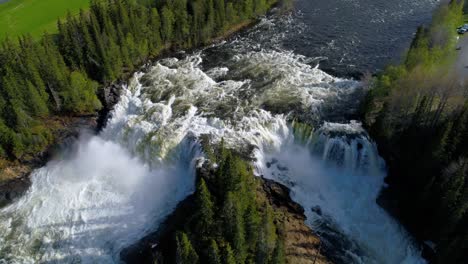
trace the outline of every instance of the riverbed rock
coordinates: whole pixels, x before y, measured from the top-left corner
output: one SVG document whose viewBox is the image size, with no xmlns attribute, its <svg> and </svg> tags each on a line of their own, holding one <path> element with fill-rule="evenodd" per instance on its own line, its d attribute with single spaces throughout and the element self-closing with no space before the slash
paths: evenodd
<svg viewBox="0 0 468 264">
<path fill-rule="evenodd" d="M 14 179 L 0 183 L 0 208 L 6 205 L 7 205 L 25 193 L 28 189 L 31 183 L 29 178 L 27 174 L 26 174 Z"/>
<path fill-rule="evenodd" d="M 122 85 L 118 83 L 116 83 L 105 87 L 99 90 L 99 94 L 98 94 L 105 109 L 111 110 L 115 104 L 119 101 L 121 92 L 121 89 Z"/>
<path fill-rule="evenodd" d="M 284 226 L 285 246 L 286 262 L 293 264 L 309 264 L 332 263 L 321 253 L 321 240 L 305 222 L 306 218 L 304 214 L 304 209 L 290 198 L 290 191 L 287 187 L 283 185 L 268 179 L 262 179 L 262 187 L 268 200 L 273 207 L 275 212 L 278 216 L 280 223 Z"/>
<path fill-rule="evenodd" d="M 320 251 L 321 245 L 320 238 L 305 223 L 304 209 L 298 204 L 291 200 L 290 195 L 290 190 L 285 186 L 271 180 L 262 178 L 258 178 L 261 183 L 258 190 L 260 196 L 267 200 L 274 209 L 276 215 L 280 225 L 284 227 L 282 231 L 285 238 L 285 247 L 286 263 L 295 264 L 319 264 L 332 263 Z M 126 263 L 154 263 L 154 260 L 158 258 L 158 251 L 165 251 L 161 247 L 159 241 L 165 241 L 171 239 L 176 227 L 187 220 L 186 214 L 193 208 L 194 196 L 189 196 L 177 206 L 175 210 L 164 222 L 157 231 L 145 237 L 133 245 L 125 249 L 121 253 L 121 259 Z M 198 175 L 209 179 L 213 173 L 214 169 L 206 164 L 198 169 Z"/>
<path fill-rule="evenodd" d="M 106 126 L 107 120 L 109 120 L 111 116 L 109 115 L 114 108 L 115 104 L 117 104 L 120 98 L 121 93 L 122 89 L 123 83 L 114 83 L 102 88 L 98 92 L 98 97 L 104 107 L 99 111 L 97 123 L 97 129 L 100 130 Z"/>
</svg>

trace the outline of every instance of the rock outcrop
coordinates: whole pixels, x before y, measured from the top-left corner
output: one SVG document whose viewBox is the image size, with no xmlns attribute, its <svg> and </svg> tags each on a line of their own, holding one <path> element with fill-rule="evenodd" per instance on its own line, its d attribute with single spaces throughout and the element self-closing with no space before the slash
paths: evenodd
<svg viewBox="0 0 468 264">
<path fill-rule="evenodd" d="M 312 229 L 308 226 L 305 223 L 306 218 L 304 214 L 304 209 L 298 204 L 291 200 L 290 195 L 290 190 L 285 186 L 268 179 L 262 179 L 262 187 L 267 198 L 277 214 L 279 220 L 284 228 L 285 246 L 286 262 L 292 264 L 309 264 L 332 263 L 320 252 L 321 246 L 321 242 L 319 237 L 315 235 Z"/>
<path fill-rule="evenodd" d="M 288 188 L 283 185 L 268 179 L 258 178 L 260 182 L 258 190 L 258 195 L 269 201 L 274 210 L 280 225 L 284 227 L 281 232 L 285 239 L 285 245 L 286 263 L 295 264 L 320 264 L 331 263 L 320 251 L 321 244 L 320 239 L 305 223 L 304 209 L 290 198 L 290 192 Z M 194 196 L 189 196 L 177 206 L 176 210 L 170 215 L 160 227 L 159 230 L 145 237 L 135 244 L 127 248 L 121 252 L 121 259 L 126 263 L 152 263 L 159 253 L 157 253 L 165 250 L 158 241 L 166 241 L 171 239 L 176 227 L 187 220 L 186 215 L 192 207 L 194 200 Z M 209 178 L 212 171 L 205 166 L 199 170 L 198 174 Z"/>
<path fill-rule="evenodd" d="M 19 197 L 26 192 L 31 182 L 27 172 L 17 178 L 3 182 L 0 182 L 0 208 L 10 203 L 15 199 Z"/>
</svg>

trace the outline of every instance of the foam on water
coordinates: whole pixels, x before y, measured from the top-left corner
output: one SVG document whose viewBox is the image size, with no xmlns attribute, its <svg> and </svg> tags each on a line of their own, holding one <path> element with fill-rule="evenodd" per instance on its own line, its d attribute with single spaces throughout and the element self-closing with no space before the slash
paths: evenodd
<svg viewBox="0 0 468 264">
<path fill-rule="evenodd" d="M 51 162 L 45 167 L 34 172 L 32 176 L 32 186 L 25 196 L 0 212 L 0 231 L 2 238 L 0 245 L 0 262 L 13 263 L 34 263 L 52 261 L 63 263 L 79 262 L 86 263 L 111 263 L 115 261 L 121 248 L 141 237 L 156 222 L 160 221 L 183 198 L 192 191 L 194 178 L 190 158 L 183 162 L 152 168 L 135 158 L 119 145 L 98 136 L 81 140 L 71 154 L 61 160 Z"/>
<path fill-rule="evenodd" d="M 325 246 L 342 247 L 334 258 L 340 263 L 425 263 L 411 238 L 401 226 L 381 208 L 377 205 L 376 200 L 384 183 L 385 171 L 385 164 L 378 154 L 375 146 L 368 138 L 358 123 L 353 122 L 349 124 L 335 124 L 325 123 L 323 127 L 310 135 L 310 139 L 304 144 L 299 143 L 291 129 L 286 134 L 284 129 L 274 133 L 278 135 L 279 140 L 273 144 L 267 142 L 255 152 L 257 173 L 263 177 L 270 178 L 283 183 L 291 188 L 293 199 L 304 207 L 307 218 L 307 222 L 313 229 L 322 234 Z M 351 239 L 350 243 L 341 244 L 334 241 L 337 233 L 342 234 Z M 333 230 L 332 234 L 326 233 Z"/>
<path fill-rule="evenodd" d="M 23 263 L 52 262 L 110 263 L 117 262 L 119 250 L 151 231 L 194 187 L 194 170 L 199 159 L 203 159 L 198 142 L 201 135 L 207 134 L 214 144 L 224 138 L 228 146 L 244 151 L 253 145 L 257 173 L 284 183 L 292 188 L 295 200 L 302 204 L 306 210 L 309 225 L 320 232 L 319 221 L 331 223 L 354 242 L 359 250 L 346 249 L 364 263 L 399 263 L 406 257 L 421 261 L 418 254 L 404 230 L 374 202 L 384 178 L 383 163 L 358 122 L 348 124 L 324 123 L 305 142 L 296 140 L 290 121 L 296 118 L 318 125 L 326 106 L 344 104 L 350 94 L 361 88 L 358 82 L 333 77 L 307 63 L 307 58 L 283 51 L 259 50 L 233 56 L 223 66 L 202 69 L 203 54 L 194 54 L 182 59 L 171 58 L 159 61 L 146 73 L 137 73 L 125 89 L 106 127 L 98 136 L 81 140 L 70 154 L 34 172 L 32 187 L 24 197 L 0 211 L 0 232 L 4 235 L 0 244 L 0 257 L 9 262 Z M 309 209 L 313 206 L 320 206 L 324 217 L 317 216 Z"/>
</svg>

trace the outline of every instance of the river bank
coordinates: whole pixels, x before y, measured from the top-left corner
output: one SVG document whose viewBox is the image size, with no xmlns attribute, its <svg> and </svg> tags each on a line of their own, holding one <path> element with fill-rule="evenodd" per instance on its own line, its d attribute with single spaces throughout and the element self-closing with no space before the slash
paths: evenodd
<svg viewBox="0 0 468 264">
<path fill-rule="evenodd" d="M 68 143 L 76 141 L 79 137 L 82 130 L 87 130 L 94 134 L 98 134 L 105 126 L 116 103 L 120 100 L 121 88 L 124 83 L 110 85 L 105 88 L 100 90 L 99 97 L 104 107 L 97 115 L 69 118 L 75 120 L 68 122 L 63 121 L 54 134 L 56 139 L 54 143 L 49 146 L 45 152 L 33 158 L 35 162 L 22 162 L 17 168 L 13 166 L 7 167 L 6 170 L 10 170 L 22 168 L 21 176 L 12 178 L 4 181 L 0 188 L 0 192 L 2 199 L 1 207 L 9 204 L 26 192 L 31 183 L 29 178 L 32 171 L 37 168 L 44 166 L 62 147 L 66 147 Z M 284 232 L 285 238 L 285 250 L 288 263 L 329 263 L 326 259 L 320 252 L 320 240 L 305 223 L 304 209 L 298 204 L 293 202 L 289 196 L 289 191 L 285 186 L 275 183 L 271 180 L 261 179 L 262 187 L 257 191 L 262 198 L 269 201 L 270 205 L 277 211 L 280 217 L 280 224 L 285 226 Z M 244 30 L 253 25 L 252 20 L 247 23 L 240 24 L 233 30 L 228 31 L 224 37 L 213 40 L 213 43 L 227 39 L 237 32 Z M 147 70 L 153 61 L 174 54 L 168 51 L 164 56 L 159 56 L 155 59 L 148 60 L 142 68 L 143 71 Z M 191 199 L 189 196 L 178 208 L 174 214 L 178 214 L 179 210 L 183 210 L 183 204 Z M 172 221 L 172 216 L 165 221 Z M 185 220 L 182 217 L 179 221 Z"/>
<path fill-rule="evenodd" d="M 272 42 L 279 43 L 277 36 L 288 38 L 287 31 L 301 27 L 290 17 L 284 19 L 266 19 L 244 35 L 192 54 L 176 54 L 174 58 L 162 59 L 156 63 L 148 63 L 147 71 L 137 74 L 122 93 L 112 118 L 101 118 L 97 123 L 107 128 L 90 140 L 80 140 L 78 151 L 63 161 L 55 162 L 39 170 L 32 189 L 24 199 L 2 211 L 1 230 L 8 234 L 4 246 L 0 246 L 0 256 L 11 260 L 36 258 L 36 261 L 75 260 L 94 263 L 114 263 L 123 245 L 135 241 L 156 228 L 162 217 L 172 213 L 178 203 L 193 191 L 193 180 L 190 169 L 198 155 L 198 140 L 203 135 L 210 135 L 218 142 L 224 137 L 231 147 L 247 153 L 255 152 L 256 161 L 254 163 L 258 175 L 280 182 L 292 190 L 292 199 L 301 204 L 302 218 L 299 213 L 292 217 L 300 219 L 294 227 L 309 232 L 311 229 L 327 238 L 333 246 L 339 245 L 341 263 L 398 263 L 405 259 L 420 261 L 417 245 L 414 247 L 410 236 L 398 224 L 384 213 L 374 200 L 383 185 L 382 163 L 374 145 L 358 122 L 346 120 L 346 118 L 334 119 L 336 123 L 326 118 L 331 113 L 352 112 L 357 98 L 347 95 L 359 89 L 359 82 L 333 77 L 315 67 L 314 58 L 307 58 L 282 49 L 280 45 L 272 47 Z M 316 236 L 305 242 L 314 245 L 301 247 L 293 254 L 311 257 L 317 247 Z M 292 119 L 296 114 L 304 119 L 318 121 L 305 124 L 302 132 L 297 132 Z M 315 128 L 307 127 L 307 124 L 316 124 Z M 144 164 L 134 161 L 142 159 Z M 299 238 L 291 236 L 291 241 Z M 38 241 L 31 245 L 28 241 Z"/>
<path fill-rule="evenodd" d="M 44 121 L 51 130 L 53 141 L 35 154 L 18 160 L 12 161 L 0 159 L 0 208 L 7 205 L 27 191 L 30 185 L 30 176 L 33 171 L 45 165 L 53 157 L 57 150 L 65 143 L 70 141 L 77 140 L 81 132 L 85 130 L 94 134 L 98 134 L 105 126 L 109 118 L 114 106 L 120 98 L 120 94 L 122 87 L 133 77 L 134 71 L 124 73 L 118 81 L 106 85 L 98 89 L 97 95 L 102 105 L 102 109 L 95 113 L 82 116 L 54 116 Z M 213 39 L 203 46 L 194 47 L 183 51 L 189 53 L 201 48 L 226 40 L 250 28 L 260 21 L 256 20 L 248 20 L 234 25 L 228 29 L 221 35 Z M 181 50 L 174 46 L 167 45 L 157 56 L 150 57 L 143 61 L 137 72 L 146 70 L 157 60 L 178 54 Z M 283 12 L 288 9 L 283 9 L 282 3 L 277 2 L 269 12 L 269 15 Z M 286 4 L 285 8 L 290 8 Z"/>
<path fill-rule="evenodd" d="M 61 150 L 71 143 L 77 140 L 81 133 L 87 131 L 90 133 L 97 133 L 99 116 L 97 115 L 57 117 L 47 121 L 49 127 L 53 127 L 52 132 L 54 139 L 52 143 L 48 145 L 45 149 L 33 156 L 23 159 L 15 161 L 4 161 L 0 170 L 0 208 L 5 206 L 12 202 L 26 192 L 31 185 L 30 176 L 34 170 L 43 166 L 50 160 L 59 155 Z"/>
<path fill-rule="evenodd" d="M 324 255 L 320 239 L 309 226 L 305 224 L 306 217 L 303 208 L 291 199 L 290 194 L 290 190 L 285 186 L 272 180 L 261 178 L 255 178 L 255 181 L 259 183 L 255 192 L 257 199 L 267 202 L 273 209 L 276 220 L 275 224 L 282 227 L 279 231 L 278 236 L 282 237 L 284 245 L 285 262 L 291 264 L 327 264 L 332 263 Z M 156 261 L 163 263 L 162 256 L 169 254 L 175 249 L 169 248 L 170 244 L 168 241 L 173 241 L 177 230 L 185 225 L 193 213 L 196 201 L 194 195 L 190 195 L 177 206 L 172 214 L 168 216 L 156 231 L 146 236 L 134 244 L 123 250 L 120 255 L 122 259 L 125 263 L 153 263 Z M 199 178 L 214 178 L 213 171 L 204 166 L 197 169 L 197 174 Z"/>
<path fill-rule="evenodd" d="M 378 76 L 366 101 L 363 119 L 370 134 L 379 146 L 379 151 L 386 160 L 388 165 L 387 187 L 381 197 L 386 197 L 386 208 L 424 244 L 423 254 L 430 263 L 464 263 L 467 258 L 466 235 L 468 228 L 467 200 L 464 194 L 468 191 L 466 162 L 467 158 L 467 121 L 466 80 L 467 72 L 465 68 L 467 43 L 466 37 L 457 35 L 456 28 L 464 23 L 463 1 L 452 1 L 448 3 L 443 3 L 434 14 L 433 22 L 427 27 L 419 28 L 403 63 L 389 68 Z"/>
</svg>

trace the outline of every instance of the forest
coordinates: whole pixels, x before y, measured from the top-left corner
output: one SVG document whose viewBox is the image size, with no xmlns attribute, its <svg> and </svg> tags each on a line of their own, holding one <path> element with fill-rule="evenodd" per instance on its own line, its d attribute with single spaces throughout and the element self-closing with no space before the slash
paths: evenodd
<svg viewBox="0 0 468 264">
<path fill-rule="evenodd" d="M 406 225 L 425 241 L 433 241 L 436 245 L 433 263 L 464 263 L 468 257 L 468 96 L 468 87 L 459 68 L 458 56 L 461 51 L 457 48 L 458 38 L 454 29 L 463 23 L 464 1 L 451 0 L 449 4 L 441 6 L 435 14 L 431 25 L 419 28 L 402 65 L 390 66 L 370 83 L 371 89 L 363 107 L 363 118 L 371 136 L 377 141 L 380 151 L 388 163 L 389 174 L 388 181 L 398 202 L 396 212 Z"/>
<path fill-rule="evenodd" d="M 275 264 L 285 263 L 285 248 L 281 223 L 276 218 L 276 214 L 266 198 L 260 194 L 260 179 L 254 176 L 252 166 L 235 152 L 224 147 L 223 143 L 218 147 L 205 146 L 205 150 L 211 158 L 208 167 L 218 164 L 216 168 L 208 173 L 199 174 L 197 186 L 192 204 L 187 208 L 177 210 L 184 215 L 178 217 L 179 221 L 170 221 L 171 223 L 177 222 L 173 228 L 161 238 L 157 247 L 153 249 L 151 263 L 168 263 L 195 264 L 199 263 L 214 264 L 254 263 Z"/>
<path fill-rule="evenodd" d="M 41 151 L 55 139 L 47 123 L 50 117 L 80 115 L 95 113 L 102 105 L 97 95 L 99 89 L 115 81 L 122 80 L 146 61 L 159 55 L 164 51 L 190 48 L 209 43 L 213 38 L 223 36 L 231 28 L 251 22 L 254 18 L 264 14 L 277 0 L 249 0 L 245 1 L 223 0 L 92 0 L 88 11 L 81 10 L 78 15 L 68 14 L 65 20 L 58 21 L 58 34 L 45 33 L 39 41 L 27 34 L 16 39 L 5 39 L 0 45 L 0 160 L 11 160 L 24 159 Z"/>
</svg>

